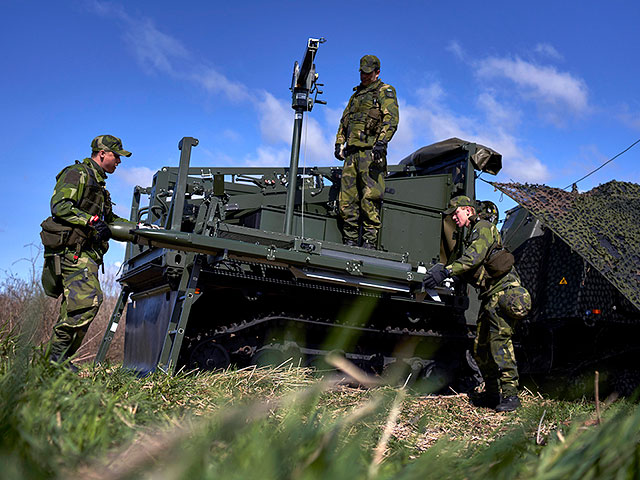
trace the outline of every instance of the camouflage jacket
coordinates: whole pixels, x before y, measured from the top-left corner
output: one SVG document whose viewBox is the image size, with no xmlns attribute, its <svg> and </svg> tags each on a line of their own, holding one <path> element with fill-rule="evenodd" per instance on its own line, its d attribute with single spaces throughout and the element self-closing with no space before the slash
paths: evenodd
<svg viewBox="0 0 640 480">
<path fill-rule="evenodd" d="M 395 89 L 390 85 L 384 83 L 379 79 L 364 88 L 361 84 L 354 88 L 355 92 L 351 97 L 343 113 L 338 130 L 335 143 L 341 145 L 345 143 L 349 146 L 356 147 L 371 147 L 378 141 L 389 143 L 397 128 L 399 120 L 399 109 Z"/>
<path fill-rule="evenodd" d="M 507 274 L 494 280 L 488 276 L 483 265 L 485 260 L 494 247 L 501 245 L 501 238 L 497 228 L 494 224 L 477 216 L 472 216 L 471 221 L 471 227 L 463 241 L 464 250 L 461 256 L 446 267 L 454 275 L 460 276 L 467 282 L 479 289 L 481 297 L 486 297 L 503 290 L 513 287 L 520 286 L 520 279 L 514 267 Z"/>
<path fill-rule="evenodd" d="M 112 204 L 109 193 L 105 187 L 106 173 L 96 162 L 89 158 L 85 158 L 82 162 L 78 162 L 63 169 L 56 177 L 56 183 L 50 204 L 52 217 L 58 222 L 70 225 L 84 230 L 89 236 L 82 250 L 88 253 L 94 260 L 101 262 L 102 257 L 108 248 L 108 242 L 98 242 L 92 228 L 87 225 L 93 215 L 97 215 L 108 224 L 120 218 L 112 212 Z"/>
</svg>

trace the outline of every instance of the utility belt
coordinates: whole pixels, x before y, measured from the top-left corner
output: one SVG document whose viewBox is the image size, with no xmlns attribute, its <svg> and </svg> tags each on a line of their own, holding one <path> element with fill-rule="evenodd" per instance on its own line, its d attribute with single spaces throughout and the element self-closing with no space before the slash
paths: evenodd
<svg viewBox="0 0 640 480">
<path fill-rule="evenodd" d="M 51 216 L 41 223 L 42 230 L 40 234 L 43 246 L 45 247 L 45 253 L 53 253 L 58 254 L 67 249 L 73 252 L 76 261 L 82 251 L 87 249 L 105 253 L 108 248 L 108 242 L 100 242 L 96 240 L 93 230 L 89 227 L 83 227 L 64 223 Z"/>
<path fill-rule="evenodd" d="M 372 146 L 368 147 L 360 146 L 355 146 L 347 145 L 344 151 L 345 156 L 360 152 L 360 151 L 371 150 L 372 150 Z"/>
<path fill-rule="evenodd" d="M 367 152 L 368 158 L 371 162 L 369 167 L 374 170 L 371 174 L 374 178 L 379 172 L 383 172 L 386 176 L 387 166 L 386 156 L 376 158 L 372 155 L 372 151 L 373 147 L 369 146 L 368 147 L 354 146 L 350 146 L 348 144 L 344 151 L 345 159 L 351 155 L 357 154 L 361 152 Z"/>
</svg>

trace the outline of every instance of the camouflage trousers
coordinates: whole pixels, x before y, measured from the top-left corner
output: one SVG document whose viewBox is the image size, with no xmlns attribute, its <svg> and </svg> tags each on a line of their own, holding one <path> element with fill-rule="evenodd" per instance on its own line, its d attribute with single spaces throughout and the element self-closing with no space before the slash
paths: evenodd
<svg viewBox="0 0 640 480">
<path fill-rule="evenodd" d="M 363 241 L 376 246 L 381 223 L 380 214 L 381 202 L 385 187 L 386 160 L 373 161 L 371 149 L 355 149 L 347 154 L 342 171 L 341 186 L 339 197 L 339 209 L 343 224 L 343 240 L 359 243 L 359 234 L 360 222 L 362 222 L 363 234 L 362 232 Z"/>
<path fill-rule="evenodd" d="M 78 350 L 91 323 L 97 314 L 103 299 L 103 294 L 99 283 L 98 272 L 98 263 L 85 253 L 81 253 L 77 261 L 73 260 L 73 253 L 60 254 L 59 275 L 56 275 L 55 256 L 46 256 L 42 278 L 43 287 L 48 295 L 56 297 L 62 294 L 62 300 L 59 317 L 53 328 L 50 344 L 50 354 L 59 358 L 71 357 Z"/>
<path fill-rule="evenodd" d="M 474 356 L 484 379 L 486 391 L 492 394 L 500 393 L 504 396 L 510 396 L 517 395 L 519 377 L 512 340 L 513 331 L 517 321 L 525 317 L 531 307 L 531 299 L 527 290 L 522 287 L 514 287 L 495 293 L 483 301 L 477 324 L 477 333 L 474 345 Z"/>
</svg>

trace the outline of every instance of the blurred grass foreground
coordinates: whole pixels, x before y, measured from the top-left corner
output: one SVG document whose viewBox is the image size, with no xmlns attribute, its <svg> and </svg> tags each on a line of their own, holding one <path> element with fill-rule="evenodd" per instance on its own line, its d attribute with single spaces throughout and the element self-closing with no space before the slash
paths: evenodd
<svg viewBox="0 0 640 480">
<path fill-rule="evenodd" d="M 592 398 L 571 402 L 550 399 L 531 392 L 523 393 L 523 407 L 510 415 L 471 407 L 466 394 L 422 395 L 410 390 L 378 384 L 365 388 L 366 380 L 353 381 L 359 375 L 346 369 L 322 372 L 285 363 L 279 366 L 208 372 L 181 372 L 173 377 L 157 372 L 141 379 L 120 366 L 122 346 L 114 343 L 111 362 L 97 367 L 91 363 L 116 298 L 110 295 L 92 329 L 97 340 L 82 347 L 80 376 L 48 362 L 44 347 L 57 314 L 57 303 L 44 295 L 34 274 L 26 281 L 9 274 L 0 284 L 0 478 L 15 479 L 83 478 L 94 479 L 160 478 L 165 479 L 315 479 L 534 478 L 539 479 L 640 478 L 640 410 L 634 401 L 610 399 L 596 406 Z"/>
</svg>

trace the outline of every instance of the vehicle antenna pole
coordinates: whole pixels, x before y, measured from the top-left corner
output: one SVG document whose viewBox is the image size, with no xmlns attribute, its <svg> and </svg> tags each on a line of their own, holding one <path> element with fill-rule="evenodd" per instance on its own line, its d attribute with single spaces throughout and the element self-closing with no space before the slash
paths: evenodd
<svg viewBox="0 0 640 480">
<path fill-rule="evenodd" d="M 316 88 L 323 85 L 316 83 L 318 76 L 315 71 L 314 58 L 320 43 L 325 43 L 325 38 L 316 39 L 309 38 L 303 59 L 302 64 L 294 63 L 294 68 L 291 87 L 292 95 L 292 107 L 295 111 L 289 171 L 287 185 L 287 194 L 284 229 L 284 234 L 292 234 L 294 212 L 297 189 L 297 179 L 303 116 L 303 112 L 312 110 L 314 103 L 326 104 L 326 102 L 316 99 L 317 95 L 323 93 Z"/>
</svg>

